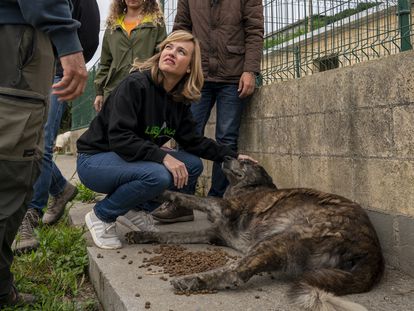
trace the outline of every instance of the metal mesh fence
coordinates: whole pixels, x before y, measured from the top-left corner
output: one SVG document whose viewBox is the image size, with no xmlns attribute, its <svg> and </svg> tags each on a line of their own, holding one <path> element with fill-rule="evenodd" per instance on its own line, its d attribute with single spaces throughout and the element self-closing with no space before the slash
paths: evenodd
<svg viewBox="0 0 414 311">
<path fill-rule="evenodd" d="M 295 78 L 327 70 L 351 65 L 356 63 L 397 53 L 403 50 L 411 49 L 412 23 L 411 3 L 407 0 L 367 1 L 319 0 L 272 0 L 264 2 L 265 28 L 265 39 L 262 64 L 262 72 L 264 83 L 268 83 Z"/>
<path fill-rule="evenodd" d="M 96 115 L 93 105 L 94 100 L 96 95 L 94 86 L 94 82 L 96 71 L 98 67 L 98 60 L 89 71 L 87 83 L 85 91 L 82 96 L 72 102 L 72 123 L 71 130 L 75 130 L 83 128 L 88 127 L 91 121 Z"/>
<path fill-rule="evenodd" d="M 397 53 L 402 50 L 411 49 L 411 40 L 413 31 L 411 0 L 348 0 L 263 0 L 265 23 L 265 40 L 263 50 L 262 68 L 263 82 L 267 84 L 274 82 L 296 78 L 322 71 L 351 65 L 356 63 Z M 163 2 L 168 29 L 171 30 L 176 10 L 177 0 L 164 0 Z"/>
</svg>

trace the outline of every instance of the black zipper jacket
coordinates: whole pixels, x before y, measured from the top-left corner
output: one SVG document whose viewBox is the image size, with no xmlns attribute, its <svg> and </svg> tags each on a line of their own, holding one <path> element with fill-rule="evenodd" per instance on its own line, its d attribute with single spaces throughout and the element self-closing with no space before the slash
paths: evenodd
<svg viewBox="0 0 414 311">
<path fill-rule="evenodd" d="M 188 152 L 205 159 L 222 162 L 225 156 L 237 157 L 237 153 L 227 146 L 220 145 L 213 140 L 200 135 L 196 133 L 195 121 L 193 120 L 189 104 L 174 101 L 172 95 L 166 92 L 162 86 L 157 85 L 152 79 L 149 71 L 144 72 L 133 72 L 111 93 L 100 112 L 91 123 L 89 129 L 78 139 L 77 148 L 79 153 L 93 154 L 102 152 L 113 151 L 127 161 L 147 160 L 161 163 L 167 153 L 160 147 L 172 138 L 178 142 L 181 148 Z"/>
<path fill-rule="evenodd" d="M 99 44 L 100 18 L 99 8 L 96 0 L 71 0 L 72 6 L 72 18 L 80 22 L 81 25 L 77 32 L 78 32 L 78 36 L 83 49 L 83 55 L 86 63 L 91 60 L 96 51 Z M 63 77 L 63 69 L 59 60 L 58 59 L 56 67 L 56 75 L 62 77 Z"/>
</svg>

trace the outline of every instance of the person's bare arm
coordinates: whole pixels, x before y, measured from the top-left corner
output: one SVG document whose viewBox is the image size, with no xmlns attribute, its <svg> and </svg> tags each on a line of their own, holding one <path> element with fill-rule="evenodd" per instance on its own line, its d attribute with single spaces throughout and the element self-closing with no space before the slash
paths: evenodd
<svg viewBox="0 0 414 311">
<path fill-rule="evenodd" d="M 97 95 L 95 99 L 93 104 L 94 106 L 95 111 L 98 113 L 102 109 L 103 103 L 103 96 L 101 95 Z"/>
<path fill-rule="evenodd" d="M 252 95 L 255 89 L 255 77 L 254 73 L 250 72 L 243 72 L 243 73 L 239 81 L 238 92 L 240 92 L 239 97 L 242 98 Z"/>
<path fill-rule="evenodd" d="M 67 55 L 60 57 L 60 61 L 63 69 L 63 77 L 60 82 L 56 83 L 52 86 L 53 90 L 53 94 L 57 95 L 60 101 L 65 101 L 72 100 L 80 96 L 84 92 L 86 85 L 88 75 L 85 64 L 84 58 L 82 52 L 78 52 L 76 53 Z"/>
<path fill-rule="evenodd" d="M 188 172 L 184 163 L 178 160 L 172 156 L 168 154 L 167 154 L 163 160 L 163 163 L 168 170 L 172 174 L 174 181 L 174 185 L 179 189 L 183 188 L 188 182 Z"/>
</svg>

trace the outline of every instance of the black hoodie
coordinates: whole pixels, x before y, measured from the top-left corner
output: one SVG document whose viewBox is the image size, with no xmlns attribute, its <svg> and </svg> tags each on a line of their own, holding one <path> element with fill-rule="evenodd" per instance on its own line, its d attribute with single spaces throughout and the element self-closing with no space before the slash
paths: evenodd
<svg viewBox="0 0 414 311">
<path fill-rule="evenodd" d="M 152 79 L 149 71 L 144 72 L 134 72 L 124 79 L 118 87 L 109 96 L 100 112 L 91 123 L 89 128 L 79 139 L 77 143 L 78 152 L 92 154 L 110 151 L 114 151 L 126 161 L 133 161 L 144 160 L 162 163 L 167 151 L 159 148 L 173 137 L 185 151 L 206 159 L 216 161 L 223 161 L 224 156 L 237 157 L 237 153 L 227 146 L 219 145 L 213 140 L 200 135 L 196 133 L 195 121 L 193 120 L 189 104 L 174 101 L 171 94 L 166 92 L 162 86 L 157 85 Z"/>
</svg>

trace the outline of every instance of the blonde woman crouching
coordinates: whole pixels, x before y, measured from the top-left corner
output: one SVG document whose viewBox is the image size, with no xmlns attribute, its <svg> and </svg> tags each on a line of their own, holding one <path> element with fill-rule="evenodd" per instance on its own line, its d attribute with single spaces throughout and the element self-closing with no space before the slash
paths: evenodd
<svg viewBox="0 0 414 311">
<path fill-rule="evenodd" d="M 251 159 L 249 156 L 239 155 L 226 146 L 220 145 L 213 140 L 197 134 L 190 110 L 190 103 L 199 99 L 203 81 L 199 41 L 187 31 L 177 31 L 170 34 L 160 45 L 160 52 L 143 63 L 134 64 L 132 73 L 112 92 L 103 108 L 92 122 L 89 128 L 78 140 L 77 147 L 79 152 L 77 164 L 79 178 L 86 186 L 94 191 L 108 194 L 84 217 L 95 243 L 99 248 L 112 249 L 122 248 L 122 244 L 115 230 L 116 220 L 127 226 L 130 230 L 141 230 L 146 231 L 157 230 L 149 213 L 158 206 L 153 200 L 166 189 L 187 193 L 194 193 L 196 181 L 203 169 L 202 163 L 199 157 L 214 161 L 221 161 L 227 156 Z M 167 150 L 161 147 L 171 139 L 175 139 L 180 144 L 180 150 Z"/>
</svg>

